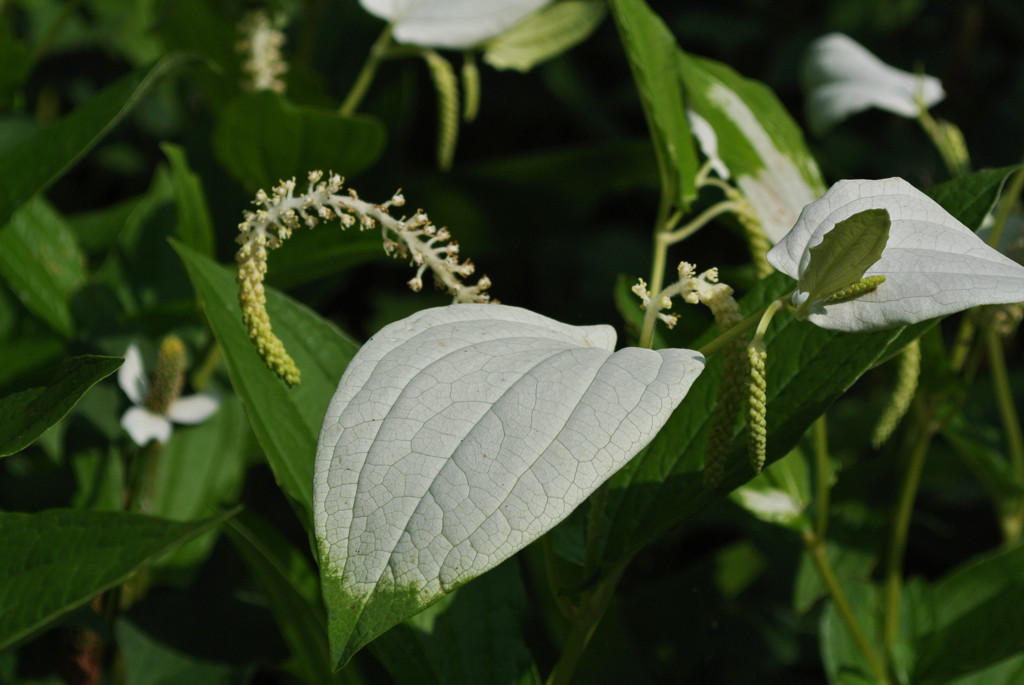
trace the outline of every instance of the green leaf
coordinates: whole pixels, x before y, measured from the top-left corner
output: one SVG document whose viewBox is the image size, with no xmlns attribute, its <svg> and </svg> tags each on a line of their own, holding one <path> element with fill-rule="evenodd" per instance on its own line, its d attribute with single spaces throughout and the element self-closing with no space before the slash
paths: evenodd
<svg viewBox="0 0 1024 685">
<path fill-rule="evenodd" d="M 17 391 L 0 398 L 0 457 L 10 455 L 23 449 L 34 441 L 48 428 L 59 421 L 93 385 L 119 368 L 123 360 L 119 358 L 96 356 L 78 356 L 70 359 L 54 371 L 47 382 L 37 384 L 29 380 Z"/>
<path fill-rule="evenodd" d="M 178 70 L 191 59 L 182 55 L 170 54 L 151 66 L 128 75 L 103 90 L 99 94 L 53 125 L 41 129 L 33 136 L 0 158 L 0 225 L 5 224 L 16 209 L 33 195 L 47 187 L 70 169 L 86 154 L 129 112 L 143 100 L 157 82 Z"/>
<path fill-rule="evenodd" d="M 496 69 L 514 69 L 524 73 L 541 63 L 565 52 L 589 37 L 603 21 L 607 9 L 603 2 L 592 0 L 564 0 L 551 5 L 532 15 L 511 29 L 488 41 L 484 47 L 484 61 Z"/>
<path fill-rule="evenodd" d="M 688 105 L 706 120 L 716 132 L 719 157 L 728 168 L 731 178 L 752 205 L 765 233 L 772 242 L 777 242 L 790 230 L 805 205 L 818 198 L 825 190 L 820 170 L 808 149 L 801 131 L 770 88 L 757 81 L 745 78 L 724 64 L 678 51 L 678 71 L 685 86 Z"/>
<path fill-rule="evenodd" d="M 280 181 L 294 176 L 303 180 L 311 170 L 333 171 L 349 178 L 371 166 L 383 152 L 386 135 L 383 125 L 374 118 L 362 115 L 344 116 L 333 111 L 310 107 L 295 107 L 277 93 L 262 91 L 239 95 L 227 106 L 219 120 L 213 136 L 214 151 L 221 164 L 247 188 L 262 188 L 268 191 Z"/>
<path fill-rule="evenodd" d="M 809 294 L 807 301 L 812 302 L 828 297 L 832 293 L 858 283 L 863 277 L 865 272 L 880 259 L 889 237 L 890 220 L 888 211 L 884 209 L 869 209 L 857 213 L 838 223 L 822 237 L 821 243 L 809 249 L 810 260 L 800 279 L 798 287 Z"/>
<path fill-rule="evenodd" d="M 924 684 L 948 682 L 954 678 L 992 665 L 1008 657 L 1024 652 L 1024 625 L 1021 620 L 1020 609 L 1024 604 L 1024 545 L 971 562 L 945 578 L 935 586 L 930 598 L 930 607 L 934 617 L 934 628 L 918 638 L 916 645 L 918 659 L 912 682 Z"/>
<path fill-rule="evenodd" d="M 271 259 L 271 267 L 267 275 L 267 282 L 281 289 L 292 288 L 328 276 L 340 273 L 352 267 L 374 260 L 388 260 L 383 248 L 379 231 L 343 230 L 336 224 L 313 230 L 296 231 L 288 241 L 287 248 L 275 251 Z"/>
<path fill-rule="evenodd" d="M 20 208 L 0 231 L 0 273 L 29 310 L 42 318 L 56 331 L 67 337 L 72 337 L 75 327 L 70 305 L 71 296 L 86 282 L 85 257 L 77 244 L 74 233 L 58 212 L 43 197 L 36 197 Z"/>
<path fill-rule="evenodd" d="M 992 169 L 986 169 L 953 179 L 927 189 L 926 194 L 952 213 L 967 227 L 976 231 L 981 227 L 983 221 L 995 204 L 1008 177 L 1022 167 L 1016 165 Z M 958 210 L 954 211 L 950 207 L 954 207 Z"/>
<path fill-rule="evenodd" d="M 516 563 L 507 561 L 381 636 L 369 648 L 387 669 L 398 685 L 474 685 L 478 683 L 519 683 L 524 685 L 542 682 L 523 637 L 523 624 L 526 611 L 526 594 Z"/>
<path fill-rule="evenodd" d="M 161 149 L 170 161 L 171 169 L 171 181 L 173 185 L 178 214 L 176 234 L 185 245 L 207 256 L 214 256 L 214 231 L 207 207 L 206 199 L 198 176 L 190 170 L 184 150 L 179 146 L 166 142 L 161 145 Z"/>
<path fill-rule="evenodd" d="M 284 639 L 292 653 L 293 669 L 303 683 L 328 683 L 342 680 L 332 672 L 326 628 L 326 616 L 321 603 L 316 573 L 305 556 L 274 531 L 269 525 L 249 512 L 244 512 L 238 517 L 226 523 L 225 532 L 250 570 L 250 574 L 266 596 Z"/>
<path fill-rule="evenodd" d="M 679 49 L 674 37 L 662 20 L 641 0 L 610 0 L 609 4 L 627 54 L 657 153 L 665 192 L 672 193 L 672 199 L 681 209 L 686 209 L 697 194 L 695 179 L 698 165 L 696 153 L 685 112 L 683 91 L 679 78 L 676 60 Z"/>
<path fill-rule="evenodd" d="M 762 471 L 757 477 L 729 493 L 731 499 L 760 520 L 782 526 L 799 532 L 810 528 L 810 521 L 805 511 L 811 501 L 809 468 L 806 458 L 801 449 L 795 448 L 786 456 Z"/>
<path fill-rule="evenodd" d="M 253 429 L 279 485 L 295 506 L 304 525 L 311 531 L 312 513 L 311 509 L 313 466 L 317 441 L 325 411 L 347 364 L 358 349 L 358 344 L 326 320 L 299 303 L 271 289 L 267 290 L 267 310 L 277 333 L 303 373 L 302 383 L 290 389 L 265 365 L 248 336 L 238 305 L 235 269 L 222 266 L 176 242 L 174 247 L 184 263 L 211 328 L 224 353 L 231 381 L 247 412 Z"/>
<path fill-rule="evenodd" d="M 152 517 L 120 512 L 98 512 L 74 510 L 50 510 L 32 514 L 0 512 L 0 537 L 4 542 L 4 554 L 0 556 L 0 603 L 5 609 L 0 615 L 0 650 L 11 645 L 108 589 L 120 584 L 146 564 L 224 521 L 235 512 L 229 512 L 199 522 L 175 523 Z"/>
<path fill-rule="evenodd" d="M 831 683 L 875 683 L 870 666 L 847 627 L 833 601 L 829 600 L 821 616 L 819 634 L 823 665 Z M 849 582 L 842 587 L 854 615 L 867 640 L 877 654 L 881 654 L 881 637 L 878 620 L 883 594 L 878 588 L 865 582 Z"/>
</svg>

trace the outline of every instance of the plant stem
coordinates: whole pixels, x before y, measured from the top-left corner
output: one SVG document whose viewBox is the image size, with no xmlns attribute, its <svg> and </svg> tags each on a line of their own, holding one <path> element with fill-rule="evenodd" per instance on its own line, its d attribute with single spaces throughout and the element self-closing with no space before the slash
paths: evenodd
<svg viewBox="0 0 1024 685">
<path fill-rule="evenodd" d="M 987 345 L 990 367 L 999 410 L 1004 428 L 1006 432 L 1014 480 L 1017 485 L 1024 485 L 1024 439 L 1008 376 L 1004 351 L 1001 338 L 994 330 L 989 329 L 984 332 Z M 1006 544 L 1014 544 L 1020 537 L 1024 514 L 1024 500 L 1018 495 L 1010 513 L 1004 513 L 1002 523 Z"/>
<path fill-rule="evenodd" d="M 669 231 L 659 232 L 656 236 L 656 240 L 664 241 L 667 246 L 680 242 L 692 235 L 709 223 L 714 218 L 722 214 L 733 211 L 738 211 L 742 208 L 740 203 L 732 200 L 723 200 L 709 207 L 681 228 Z"/>
<path fill-rule="evenodd" d="M 815 422 L 813 426 L 813 435 L 815 466 L 815 491 L 816 511 L 815 536 L 823 542 L 827 533 L 830 492 L 829 477 L 827 419 L 823 413 Z"/>
<path fill-rule="evenodd" d="M 900 622 L 900 606 L 902 586 L 902 566 L 911 515 L 927 453 L 936 429 L 929 412 L 918 418 L 919 427 L 904 477 L 891 534 L 886 566 L 886 588 L 884 633 L 886 646 L 891 650 L 897 641 Z"/>
<path fill-rule="evenodd" d="M 587 518 L 586 539 L 583 578 L 587 581 L 596 574 L 598 553 L 597 544 L 601 528 L 608 489 L 607 481 L 600 485 L 590 497 L 590 507 Z"/>
<path fill-rule="evenodd" d="M 766 311 L 768 306 L 748 316 L 741 321 L 734 325 L 702 347 L 698 351 L 707 358 L 736 338 L 757 325 Z"/>
<path fill-rule="evenodd" d="M 579 607 L 579 611 L 564 645 L 559 659 L 546 681 L 546 685 L 566 685 L 570 683 L 579 661 L 593 633 L 608 607 L 620 579 L 630 560 L 627 559 L 616 566 L 586 597 Z"/>
<path fill-rule="evenodd" d="M 881 660 L 871 645 L 851 608 L 849 603 L 839 584 L 825 552 L 824 541 L 808 529 L 803 535 L 803 540 L 816 569 L 826 586 L 827 590 L 857 646 L 867 661 L 876 679 L 886 685 L 890 685 L 891 681 Z"/>
<path fill-rule="evenodd" d="M 386 55 L 391 43 L 391 34 L 392 28 L 390 23 L 380 35 L 371 47 L 368 57 L 339 110 L 341 115 L 350 116 L 356 112 L 375 76 L 381 62 Z"/>
</svg>

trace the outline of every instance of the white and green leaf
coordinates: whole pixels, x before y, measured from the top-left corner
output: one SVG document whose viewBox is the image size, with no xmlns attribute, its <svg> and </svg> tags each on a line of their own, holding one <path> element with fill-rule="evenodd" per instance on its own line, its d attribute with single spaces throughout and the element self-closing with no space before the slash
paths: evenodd
<svg viewBox="0 0 1024 685">
<path fill-rule="evenodd" d="M 400 43 L 428 47 L 458 49 L 472 47 L 498 35 L 518 24 L 530 15 L 551 2 L 551 0 L 359 0 L 366 11 L 391 23 L 393 38 Z"/>
<path fill-rule="evenodd" d="M 844 301 L 811 303 L 806 319 L 824 328 L 847 331 L 864 331 L 891 328 L 949 314 L 983 304 L 998 304 L 1024 301 L 1024 267 L 991 248 L 932 199 L 901 178 L 878 180 L 849 180 L 837 182 L 823 197 L 805 207 L 792 231 L 768 253 L 768 261 L 777 269 L 802 283 L 813 261 L 811 250 L 823 242 L 828 233 L 844 221 L 867 210 L 880 209 L 887 211 L 891 224 L 882 256 L 861 274 L 866 277 L 881 275 L 887 279 L 875 289 Z M 810 300 L 801 284 L 793 302 L 799 306 Z"/>
<path fill-rule="evenodd" d="M 484 61 L 496 69 L 512 69 L 524 72 L 545 61 L 565 52 L 588 38 L 603 21 L 607 11 L 606 5 L 599 0 L 563 0 L 541 10 L 514 27 L 491 40 L 484 47 Z"/>
<path fill-rule="evenodd" d="M 703 369 L 703 356 L 686 349 L 650 350 L 629 348 L 613 352 L 615 333 L 609 326 L 569 326 L 523 309 L 498 305 L 461 304 L 425 310 L 385 327 L 364 345 L 349 366 L 328 409 L 318 444 L 314 478 L 315 526 L 334 665 L 340 666 L 372 638 L 516 553 L 561 521 L 653 438 Z"/>
</svg>

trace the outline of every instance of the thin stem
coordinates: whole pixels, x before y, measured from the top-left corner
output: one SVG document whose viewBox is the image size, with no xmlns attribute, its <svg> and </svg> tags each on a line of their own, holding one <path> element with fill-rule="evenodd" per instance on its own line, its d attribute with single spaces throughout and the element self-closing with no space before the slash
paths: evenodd
<svg viewBox="0 0 1024 685">
<path fill-rule="evenodd" d="M 368 57 L 339 110 L 340 114 L 344 116 L 350 116 L 356 112 L 371 84 L 382 61 L 386 56 L 391 43 L 392 26 L 389 24 L 380 35 L 371 47 Z"/>
<path fill-rule="evenodd" d="M 600 534 L 606 500 L 607 500 L 608 486 L 606 481 L 600 485 L 590 497 L 590 506 L 587 521 L 583 579 L 588 580 L 596 574 L 597 568 L 597 545 Z"/>
<path fill-rule="evenodd" d="M 562 587 L 561 578 L 556 564 L 552 536 L 549 534 L 542 537 L 545 571 L 550 591 L 555 602 L 564 618 L 570 621 L 574 621 L 578 613 L 577 608 L 562 593 Z"/>
<path fill-rule="evenodd" d="M 650 278 L 651 293 L 658 293 L 663 289 L 665 271 L 667 260 L 667 252 L 668 244 L 659 238 L 670 226 L 668 222 L 671 202 L 667 193 L 663 189 L 655 224 L 654 239 L 654 245 Z"/>
<path fill-rule="evenodd" d="M 815 467 L 815 490 L 816 512 L 815 534 L 817 538 L 823 542 L 827 533 L 829 502 L 830 498 L 828 438 L 826 414 L 822 414 L 815 422 L 813 426 L 813 436 Z"/>
<path fill-rule="evenodd" d="M 760 321 L 767 307 L 748 316 L 736 324 L 732 326 L 698 350 L 703 356 L 709 357 L 733 340 L 757 325 Z"/>
<path fill-rule="evenodd" d="M 1024 439 L 1008 376 L 1002 340 L 994 330 L 988 328 L 985 332 L 989 361 L 999 410 L 1006 433 L 1014 479 L 1017 485 L 1024 485 Z M 1017 541 L 1021 534 L 1023 507 L 1019 495 L 1012 512 L 1004 517 L 1003 526 L 1006 542 L 1011 544 Z"/>
<path fill-rule="evenodd" d="M 905 474 L 892 528 L 886 566 L 886 591 L 884 632 L 886 645 L 891 650 L 898 640 L 900 620 L 900 605 L 902 586 L 902 567 L 911 515 L 927 453 L 936 429 L 931 419 L 931 414 L 919 417 L 919 427 Z"/>
<path fill-rule="evenodd" d="M 848 601 L 840 586 L 826 555 L 823 541 L 810 531 L 805 531 L 803 541 L 819 574 L 843 621 L 861 652 L 867 661 L 876 679 L 886 685 L 890 685 L 891 681 L 880 658 L 872 647 L 852 610 Z"/>
<path fill-rule="evenodd" d="M 733 211 L 740 211 L 741 203 L 731 200 L 726 200 L 717 203 L 706 209 L 700 214 L 681 228 L 675 230 L 657 233 L 656 239 L 664 242 L 668 245 L 675 244 L 689 237 L 705 226 L 713 219 L 722 214 Z"/>
<path fill-rule="evenodd" d="M 629 560 L 629 558 L 616 566 L 597 586 L 586 598 L 563 646 L 561 656 L 546 681 L 546 685 L 568 685 L 571 681 L 579 661 L 608 606 Z"/>
</svg>

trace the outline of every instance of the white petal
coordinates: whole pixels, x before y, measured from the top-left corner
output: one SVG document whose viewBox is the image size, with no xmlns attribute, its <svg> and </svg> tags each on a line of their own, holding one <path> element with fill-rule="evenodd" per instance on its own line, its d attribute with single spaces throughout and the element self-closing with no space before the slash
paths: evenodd
<svg viewBox="0 0 1024 685">
<path fill-rule="evenodd" d="M 935 77 L 910 73 L 887 65 L 854 40 L 842 34 L 832 33 L 813 41 L 805 56 L 801 77 L 807 96 L 806 106 L 809 125 L 815 133 L 821 134 L 852 114 L 874 107 L 908 118 L 915 118 L 918 114 L 918 97 L 929 108 L 945 97 L 941 82 Z"/>
<path fill-rule="evenodd" d="M 211 394 L 198 394 L 179 398 L 173 402 L 168 410 L 167 416 L 172 421 L 179 424 L 196 424 L 203 421 L 216 412 L 220 404 L 220 399 Z"/>
<path fill-rule="evenodd" d="M 430 47 L 460 49 L 473 46 L 502 33 L 553 0 L 360 0 L 363 7 L 369 12 L 392 23 L 394 37 L 397 42 Z"/>
<path fill-rule="evenodd" d="M 791 232 L 768 253 L 768 261 L 777 269 L 799 279 L 810 258 L 809 249 L 821 243 L 822 237 L 839 222 L 865 209 L 884 208 L 889 212 L 891 223 L 889 239 L 880 259 L 864 275 L 885 275 L 886 281 L 875 290 L 848 301 L 825 305 L 808 315 L 807 319 L 824 328 L 848 331 L 861 331 L 895 327 L 945 315 L 979 305 L 1024 302 L 1024 268 L 991 248 L 930 198 L 902 179 L 891 178 L 883 180 L 852 180 L 838 182 L 821 198 L 806 207 Z"/>
<path fill-rule="evenodd" d="M 377 612 L 417 611 L 456 586 L 499 564 L 561 521 L 655 436 L 703 368 L 703 356 L 689 350 L 614 349 L 615 333 L 609 326 L 572 327 L 523 309 L 498 305 L 461 304 L 425 310 L 382 329 L 362 347 L 349 365 L 328 408 L 318 444 L 314 476 L 314 517 L 331 620 L 336 637 L 344 624 L 355 642 L 372 638 Z"/>
<path fill-rule="evenodd" d="M 121 424 L 137 445 L 144 446 L 153 439 L 165 444 L 173 431 L 170 421 L 165 417 L 153 413 L 141 407 L 131 407 L 126 411 L 121 420 Z"/>
<path fill-rule="evenodd" d="M 124 362 L 118 370 L 118 383 L 133 404 L 141 404 L 149 388 L 149 381 L 144 372 L 141 355 L 137 346 L 133 344 L 126 350 Z"/>
<path fill-rule="evenodd" d="M 686 113 L 692 133 L 697 140 L 700 148 L 705 157 L 711 162 L 711 167 L 722 180 L 729 178 L 729 171 L 725 164 L 718 156 L 718 145 L 717 136 L 713 128 L 707 120 L 695 111 L 688 109 Z"/>
</svg>

